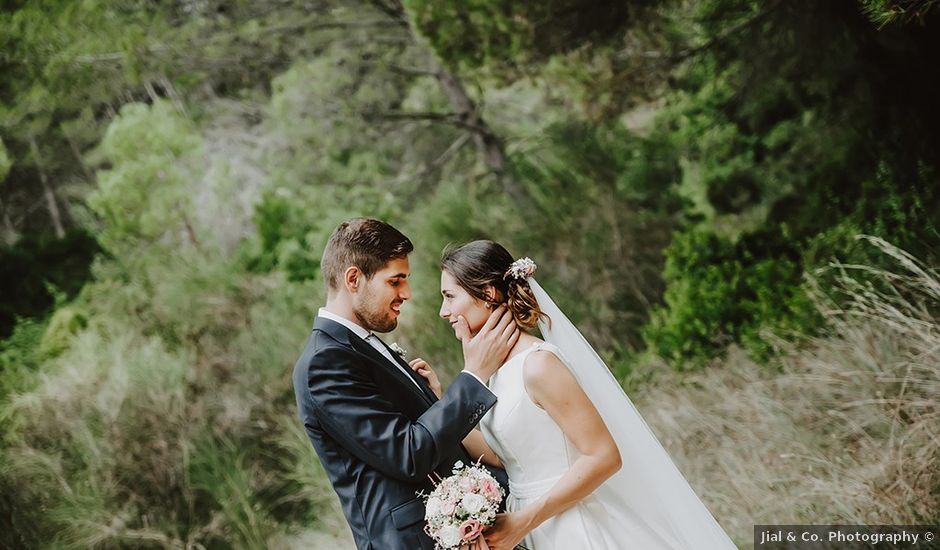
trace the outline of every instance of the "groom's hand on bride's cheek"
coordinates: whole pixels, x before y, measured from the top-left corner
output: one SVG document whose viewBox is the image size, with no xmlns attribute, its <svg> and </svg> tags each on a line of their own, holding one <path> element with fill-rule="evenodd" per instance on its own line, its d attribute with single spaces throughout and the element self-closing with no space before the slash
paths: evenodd
<svg viewBox="0 0 940 550">
<path fill-rule="evenodd" d="M 503 305 L 492 312 L 484 325 L 476 335 L 471 336 L 468 324 L 462 316 L 458 317 L 456 331 L 462 342 L 466 369 L 475 374 L 485 381 L 489 379 L 503 363 L 520 336 L 520 331 L 512 315 Z"/>
<path fill-rule="evenodd" d="M 462 315 L 458 315 L 457 320 L 455 324 L 455 333 L 458 338 L 465 345 L 471 338 L 471 334 L 469 326 L 466 320 Z"/>
</svg>

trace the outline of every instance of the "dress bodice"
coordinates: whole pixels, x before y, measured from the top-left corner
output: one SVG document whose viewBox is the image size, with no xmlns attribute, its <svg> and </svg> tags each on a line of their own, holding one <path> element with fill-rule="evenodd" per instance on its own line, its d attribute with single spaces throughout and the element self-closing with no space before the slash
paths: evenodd
<svg viewBox="0 0 940 550">
<path fill-rule="evenodd" d="M 511 358 L 491 378 L 488 385 L 498 400 L 481 421 L 481 430 L 487 443 L 500 458 L 509 477 L 510 494 L 507 500 L 507 510 L 512 513 L 526 508 L 551 489 L 581 455 L 551 416 L 534 402 L 526 389 L 524 371 L 527 358 L 533 353 L 540 350 L 551 352 L 573 373 L 572 366 L 555 345 L 539 341 Z M 625 504 L 616 491 L 606 489 L 604 484 L 572 507 L 548 519 L 524 538 L 522 545 L 533 550 L 567 550 L 574 548 L 589 550 L 677 550 L 681 548 L 668 531 L 647 522 L 647 518 Z"/>
<path fill-rule="evenodd" d="M 481 431 L 488 444 L 500 458 L 510 479 L 510 493 L 517 498 L 530 498 L 545 493 L 567 470 L 580 454 L 548 413 L 537 405 L 530 397 L 525 386 L 524 369 L 526 359 L 534 352 L 540 350 L 551 352 L 564 361 L 556 347 L 546 342 L 538 342 L 509 359 L 490 379 L 489 388 L 496 395 L 498 400 L 481 421 Z"/>
</svg>

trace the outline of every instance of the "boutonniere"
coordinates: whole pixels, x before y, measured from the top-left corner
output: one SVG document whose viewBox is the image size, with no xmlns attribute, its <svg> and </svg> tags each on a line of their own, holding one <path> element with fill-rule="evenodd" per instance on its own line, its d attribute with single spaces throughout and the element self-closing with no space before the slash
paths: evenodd
<svg viewBox="0 0 940 550">
<path fill-rule="evenodd" d="M 405 349 L 400 346 L 397 342 L 391 342 L 393 343 L 389 344 L 389 348 L 397 354 L 402 357 L 405 357 L 406 353 L 407 353 Z"/>
</svg>

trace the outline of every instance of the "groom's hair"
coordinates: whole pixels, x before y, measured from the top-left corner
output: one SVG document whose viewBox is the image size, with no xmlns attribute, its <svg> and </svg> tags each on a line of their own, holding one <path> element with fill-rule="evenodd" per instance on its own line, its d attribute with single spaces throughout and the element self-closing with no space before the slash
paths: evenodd
<svg viewBox="0 0 940 550">
<path fill-rule="evenodd" d="M 402 233 L 387 223 L 371 218 L 355 218 L 340 224 L 330 237 L 322 255 L 321 266 L 328 292 L 338 290 L 342 285 L 343 274 L 348 267 L 356 266 L 368 280 L 392 259 L 405 258 L 414 248 L 412 242 Z"/>
</svg>

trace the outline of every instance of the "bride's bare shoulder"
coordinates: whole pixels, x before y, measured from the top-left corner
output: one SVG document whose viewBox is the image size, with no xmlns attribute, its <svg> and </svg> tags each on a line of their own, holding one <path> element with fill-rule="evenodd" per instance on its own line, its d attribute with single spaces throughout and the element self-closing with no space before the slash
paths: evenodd
<svg viewBox="0 0 940 550">
<path fill-rule="evenodd" d="M 572 384 L 578 384 L 568 368 L 550 345 L 539 344 L 539 348 L 528 354 L 523 365 L 523 378 L 526 389 L 537 404 L 540 398 L 551 398 L 557 396 L 562 396 L 572 388 Z"/>
</svg>

